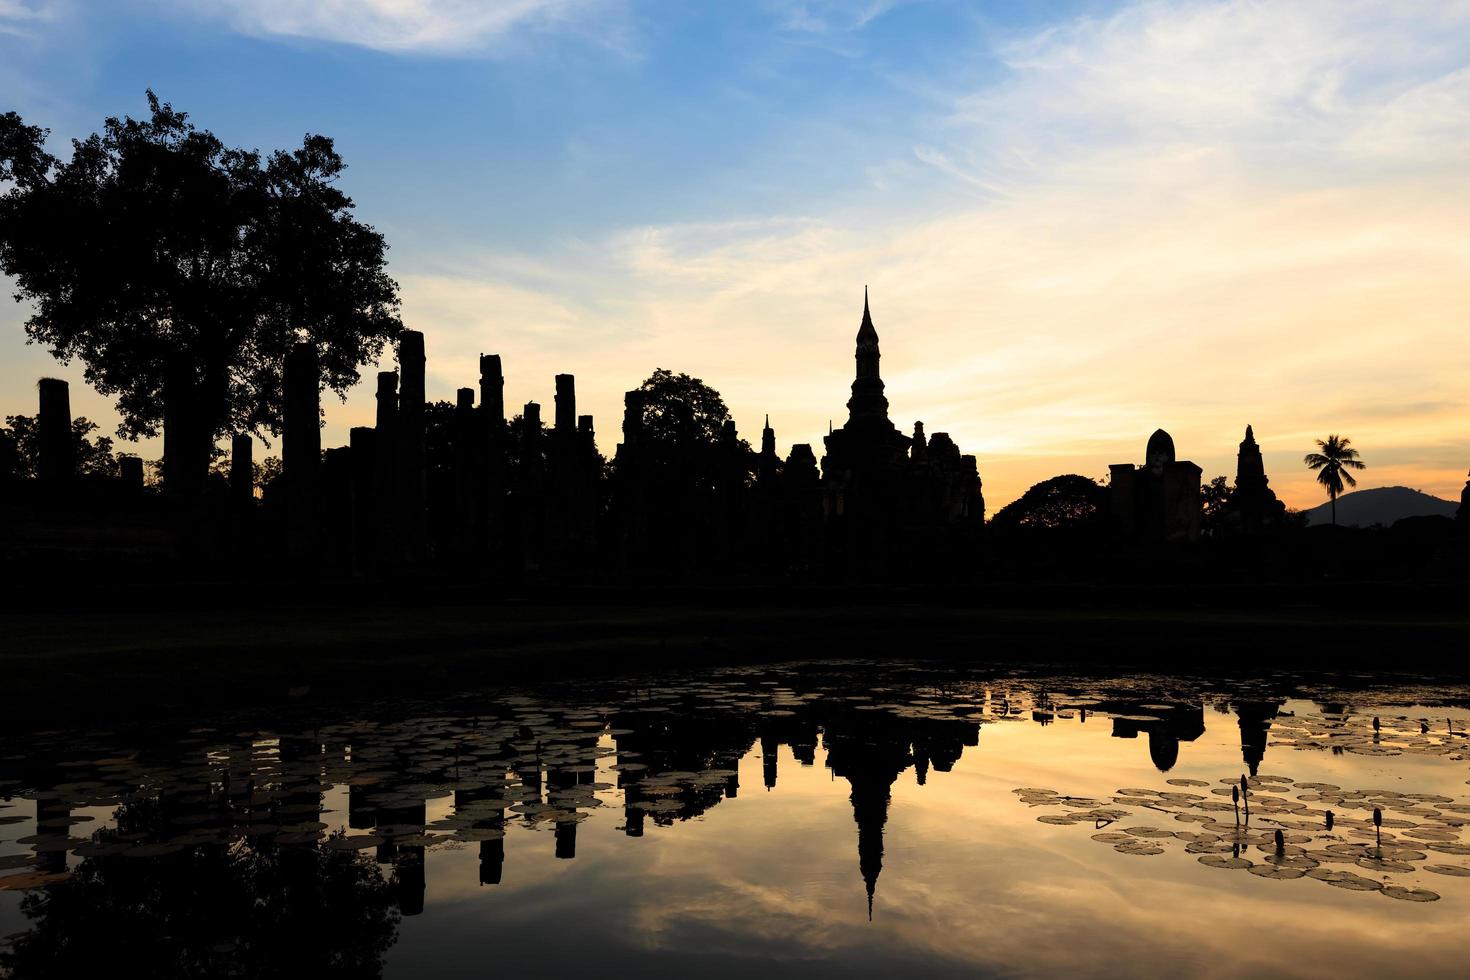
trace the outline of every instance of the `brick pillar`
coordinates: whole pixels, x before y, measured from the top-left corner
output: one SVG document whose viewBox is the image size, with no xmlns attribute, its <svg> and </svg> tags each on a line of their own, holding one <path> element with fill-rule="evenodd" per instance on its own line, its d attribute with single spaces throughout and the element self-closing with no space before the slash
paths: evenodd
<svg viewBox="0 0 1470 980">
<path fill-rule="evenodd" d="M 400 336 L 398 356 L 400 375 L 400 390 L 398 410 L 397 480 L 399 525 L 405 558 L 413 563 L 427 558 L 425 446 L 425 358 L 423 333 L 406 329 Z"/>
<path fill-rule="evenodd" d="M 640 390 L 633 390 L 625 393 L 625 410 L 623 424 L 623 439 L 624 445 L 632 446 L 636 445 L 641 441 L 645 404 L 644 393 Z"/>
<path fill-rule="evenodd" d="M 376 420 L 374 447 L 372 502 L 377 509 L 374 565 L 386 565 L 397 561 L 403 550 L 397 531 L 397 469 L 396 458 L 398 438 L 398 375 L 396 371 L 382 371 L 377 374 Z"/>
<path fill-rule="evenodd" d="M 576 430 L 576 401 L 574 376 L 569 374 L 557 374 L 555 378 L 555 431 L 559 439 L 569 439 Z"/>
<path fill-rule="evenodd" d="M 495 569 L 501 565 L 510 547 L 506 496 L 509 476 L 506 470 L 507 435 L 504 402 L 504 381 L 501 358 L 498 354 L 481 354 L 480 359 L 480 417 L 483 434 L 483 451 L 480 475 L 480 515 L 477 533 L 483 547 L 491 557 L 490 568 Z"/>
<path fill-rule="evenodd" d="M 122 485 L 129 494 L 140 494 L 144 487 L 144 463 L 141 457 L 130 455 L 123 455 L 118 457 L 119 475 Z"/>
<path fill-rule="evenodd" d="M 454 515 L 453 550 L 464 557 L 478 552 L 476 530 L 480 496 L 479 490 L 481 482 L 479 474 L 483 445 L 476 422 L 475 403 L 475 388 L 457 388 L 453 429 L 454 451 Z"/>
<path fill-rule="evenodd" d="M 44 485 L 55 487 L 66 485 L 74 478 L 76 465 L 75 448 L 72 436 L 72 419 L 69 401 L 69 385 L 64 379 L 44 378 L 39 381 L 38 446 L 38 476 Z"/>
<path fill-rule="evenodd" d="M 377 431 L 370 427 L 352 427 L 349 434 L 351 477 L 351 497 L 352 559 L 354 570 L 361 573 L 372 570 L 378 563 L 376 552 L 379 540 L 377 522 L 380 510 L 376 495 L 379 468 L 376 456 Z"/>
<path fill-rule="evenodd" d="M 300 343 L 286 357 L 284 382 L 285 394 L 282 459 L 287 491 L 288 551 L 298 558 L 315 552 L 318 490 L 321 455 L 320 404 L 320 364 L 314 344 Z"/>
<path fill-rule="evenodd" d="M 505 420 L 504 405 L 504 381 L 500 354 L 482 354 L 479 359 L 480 369 L 480 391 L 481 411 L 488 428 L 503 426 Z"/>
<path fill-rule="evenodd" d="M 230 491 L 232 499 L 239 505 L 246 506 L 254 503 L 253 439 L 248 433 L 240 433 L 233 436 L 231 446 Z"/>
</svg>

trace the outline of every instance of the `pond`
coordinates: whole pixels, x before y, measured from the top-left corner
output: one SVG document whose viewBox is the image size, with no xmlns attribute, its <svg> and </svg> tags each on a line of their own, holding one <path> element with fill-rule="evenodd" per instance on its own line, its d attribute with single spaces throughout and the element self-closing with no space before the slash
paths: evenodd
<svg viewBox="0 0 1470 980">
<path fill-rule="evenodd" d="M 523 975 L 888 977 L 903 969 L 930 975 L 1464 976 L 1470 948 L 1470 709 L 1470 688 L 1431 681 L 1285 675 L 1229 680 L 1138 675 L 1114 680 L 912 662 L 788 664 L 466 693 L 432 702 L 392 700 L 347 708 L 310 705 L 171 722 L 5 736 L 0 764 L 0 973 L 20 977 L 117 973 L 154 975 L 477 977 L 507 971 Z"/>
</svg>

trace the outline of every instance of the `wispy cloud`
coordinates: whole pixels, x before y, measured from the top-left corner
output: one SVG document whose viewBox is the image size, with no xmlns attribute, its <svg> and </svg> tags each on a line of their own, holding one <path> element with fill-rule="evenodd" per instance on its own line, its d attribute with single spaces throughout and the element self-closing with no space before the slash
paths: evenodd
<svg viewBox="0 0 1470 980">
<path fill-rule="evenodd" d="M 45 23 L 56 20 L 59 16 L 65 0 L 0 0 L 0 34 L 27 36 L 36 28 Z"/>
<path fill-rule="evenodd" d="M 912 0 L 766 0 L 766 6 L 778 16 L 781 29 L 796 32 L 822 33 L 860 30 L 893 8 Z"/>
<path fill-rule="evenodd" d="M 548 397 L 555 372 L 579 375 L 579 404 L 595 415 L 605 444 L 614 441 L 622 394 L 659 365 L 702 375 L 722 391 L 747 435 L 769 410 L 781 443 L 816 442 L 844 412 L 863 283 L 871 284 L 894 420 L 905 428 L 918 418 L 977 454 L 992 506 L 1057 472 L 1104 473 L 1107 463 L 1139 458 L 1148 433 L 1162 424 L 1209 475 L 1229 471 L 1246 422 L 1255 425 L 1279 492 L 1296 505 L 1315 503 L 1318 493 L 1298 464 L 1313 438 L 1338 430 L 1364 449 L 1371 484 L 1402 483 L 1457 496 L 1470 455 L 1470 345 L 1463 285 L 1470 275 L 1470 0 L 1145 1 L 1016 36 L 978 40 L 972 58 L 987 65 L 982 86 L 918 67 L 902 141 L 833 138 L 843 125 L 874 127 L 831 108 L 804 120 L 799 97 L 780 106 L 806 140 L 832 146 L 833 204 L 765 213 L 722 194 L 715 221 L 691 206 L 658 221 L 541 247 L 535 258 L 452 249 L 393 253 L 408 322 L 427 332 L 433 397 L 473 380 L 476 352 L 505 354 L 509 404 Z M 322 0 L 212 0 L 211 10 L 253 33 L 323 38 L 395 51 L 466 51 L 511 44 L 524 31 L 576 28 L 620 13 L 598 0 Z M 768 43 L 794 48 L 836 40 L 863 47 L 888 4 L 811 2 L 768 4 L 781 27 Z M 372 414 L 372 390 L 365 386 L 328 417 L 328 440 Z M 603 163 L 586 153 L 578 172 L 594 182 Z M 752 148 L 776 137 L 755 122 L 748 133 Z"/>
<path fill-rule="evenodd" d="M 1009 75 L 982 90 L 957 94 L 907 165 L 925 163 L 932 180 L 957 181 L 973 192 L 968 205 L 925 215 L 898 206 L 913 197 L 902 187 L 881 215 L 837 213 L 633 228 L 559 262 L 566 275 L 513 294 L 544 333 L 500 335 L 547 378 L 554 369 L 537 347 L 596 371 L 583 397 L 603 419 L 616 420 L 618 394 L 658 363 L 707 376 L 747 427 L 770 409 L 782 441 L 818 441 L 830 416 L 841 418 L 862 283 L 871 284 L 895 421 L 921 419 L 978 453 L 992 502 L 1002 503 L 1060 468 L 1102 474 L 1108 462 L 1138 458 L 1148 433 L 1161 424 L 1211 473 L 1232 471 L 1234 446 L 1248 421 L 1282 468 L 1272 479 L 1292 502 L 1314 503 L 1315 491 L 1291 462 L 1326 430 L 1350 432 L 1373 461 L 1373 483 L 1403 482 L 1456 493 L 1463 468 L 1444 461 L 1470 450 L 1463 433 L 1470 365 L 1461 284 L 1470 280 L 1470 181 L 1458 170 L 1470 132 L 1463 91 L 1470 57 L 1470 4 L 1326 3 L 1136 3 L 1105 19 L 1076 19 L 1004 46 Z M 1398 445 L 1444 445 L 1433 459 L 1409 460 Z M 480 286 L 439 278 L 435 290 L 469 296 Z M 599 293 L 600 306 L 566 304 Z"/>
<path fill-rule="evenodd" d="M 393 52 L 464 53 L 487 50 L 501 44 L 512 32 L 581 26 L 579 19 L 613 7 L 609 0 L 200 0 L 189 9 L 225 17 L 238 29 L 247 33 L 323 40 Z"/>
</svg>

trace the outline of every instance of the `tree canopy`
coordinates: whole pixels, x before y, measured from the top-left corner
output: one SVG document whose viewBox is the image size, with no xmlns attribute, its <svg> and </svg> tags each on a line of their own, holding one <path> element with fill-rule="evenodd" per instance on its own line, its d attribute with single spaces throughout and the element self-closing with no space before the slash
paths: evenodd
<svg viewBox="0 0 1470 980">
<path fill-rule="evenodd" d="M 1107 490 L 1087 477 L 1070 474 L 1054 477 L 1033 485 L 1021 497 L 1002 508 L 991 519 L 991 528 L 998 531 L 1032 530 L 1055 531 L 1080 531 L 1097 529 L 1105 524 L 1107 510 Z"/>
<path fill-rule="evenodd" d="M 1201 485 L 1201 526 L 1207 532 L 1215 532 L 1223 527 L 1234 496 L 1235 487 L 1229 483 L 1226 475 L 1219 475 L 1207 483 Z"/>
<path fill-rule="evenodd" d="M 345 165 L 329 137 L 308 134 L 297 149 L 269 153 L 230 147 L 148 92 L 148 118 L 107 118 L 101 132 L 75 142 L 65 163 L 45 150 L 47 130 L 27 125 L 13 112 L 0 116 L 0 178 L 14 185 L 0 199 L 0 268 L 17 282 L 16 299 L 35 305 L 25 327 L 29 340 L 45 345 L 63 362 L 80 359 L 89 385 L 117 399 L 121 437 L 152 436 L 163 428 L 168 479 L 202 482 L 214 440 L 235 431 L 280 433 L 283 404 L 282 377 L 285 354 L 299 341 L 316 345 L 325 386 L 341 395 L 401 330 L 397 285 L 386 273 L 384 236 L 353 217 L 354 202 L 336 186 Z"/>
<path fill-rule="evenodd" d="M 646 444 L 656 448 L 656 452 L 674 457 L 696 454 L 719 444 L 726 424 L 732 418 L 719 392 L 699 379 L 683 373 L 676 374 L 664 368 L 658 368 L 639 386 L 644 398 L 643 435 Z"/>
<path fill-rule="evenodd" d="M 6 427 L 0 429 L 0 455 L 8 458 L 12 476 L 30 478 L 38 475 L 40 456 L 39 426 L 35 416 L 15 415 L 6 417 Z M 90 437 L 99 426 L 84 417 L 76 417 L 71 424 L 74 462 L 77 474 L 84 475 L 111 476 L 116 474 L 117 461 L 113 453 L 113 440 L 104 436 Z"/>
</svg>

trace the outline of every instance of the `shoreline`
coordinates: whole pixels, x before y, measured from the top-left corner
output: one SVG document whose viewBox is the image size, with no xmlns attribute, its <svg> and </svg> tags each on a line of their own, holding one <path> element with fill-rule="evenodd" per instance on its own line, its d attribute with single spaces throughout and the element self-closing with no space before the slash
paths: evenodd
<svg viewBox="0 0 1470 980">
<path fill-rule="evenodd" d="M 4 728 L 32 726 L 63 711 L 86 712 L 89 720 L 406 694 L 428 694 L 550 679 L 768 662 L 899 657 L 1113 673 L 1135 670 L 1256 676 L 1293 669 L 1463 674 L 1470 615 L 1461 586 L 1369 585 L 1280 587 L 1035 585 L 997 587 L 668 590 L 544 589 L 490 602 L 481 588 L 378 591 L 349 583 L 308 603 L 259 605 L 214 594 L 204 584 L 169 607 L 132 605 L 125 589 L 85 612 L 60 613 L 38 597 L 11 599 L 0 614 L 0 671 L 8 682 Z"/>
</svg>

